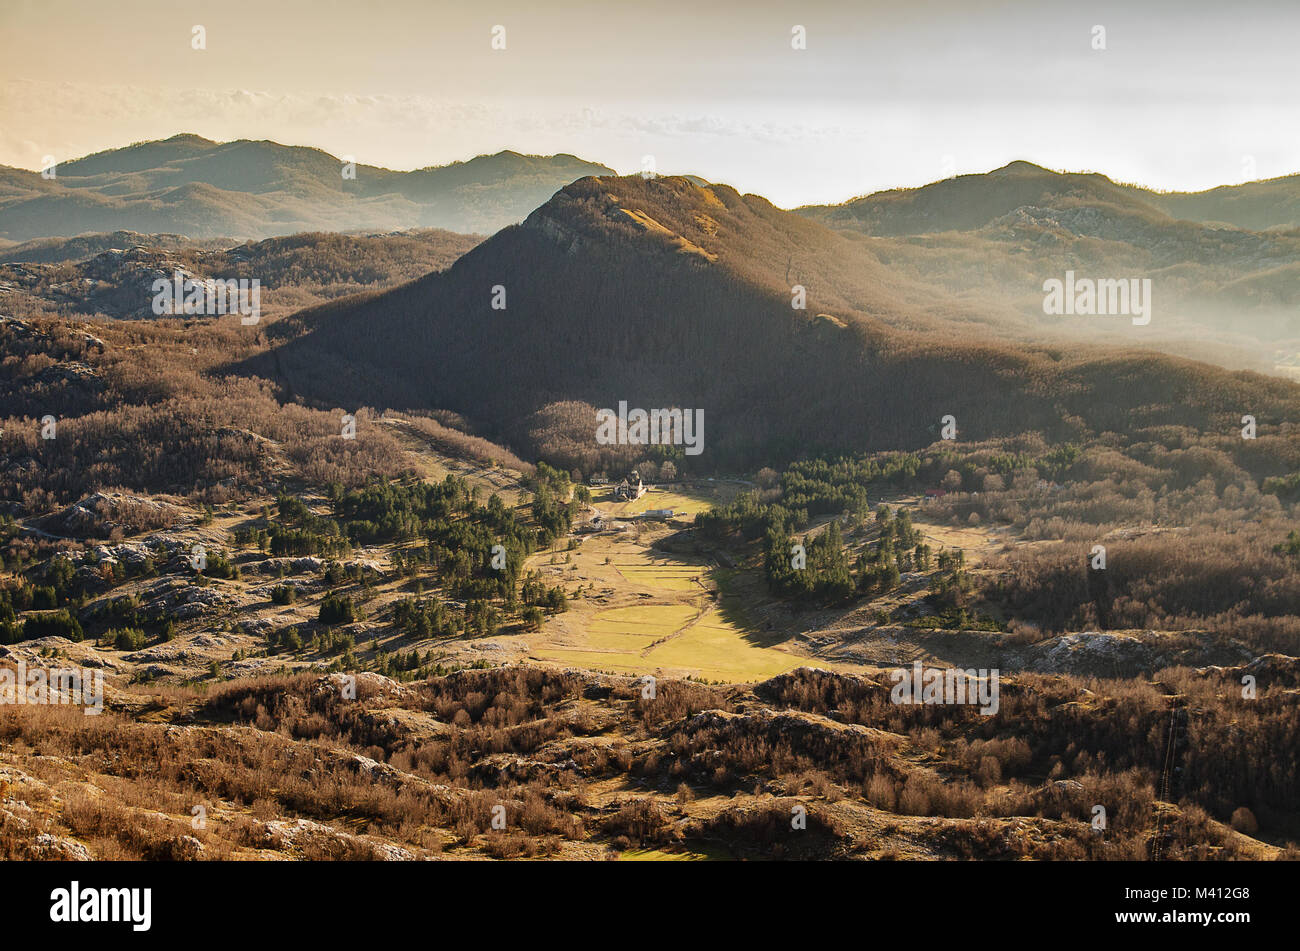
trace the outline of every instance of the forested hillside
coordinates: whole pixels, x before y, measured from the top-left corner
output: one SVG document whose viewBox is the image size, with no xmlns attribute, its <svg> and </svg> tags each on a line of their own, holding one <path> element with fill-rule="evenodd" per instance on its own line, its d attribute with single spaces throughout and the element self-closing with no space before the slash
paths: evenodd
<svg viewBox="0 0 1300 951">
<path fill-rule="evenodd" d="M 461 258 L 452 268 L 384 294 L 350 299 L 300 313 L 271 331 L 275 350 L 241 365 L 302 398 L 319 403 L 450 408 L 515 446 L 588 471 L 609 463 L 610 453 L 594 441 L 594 410 L 626 400 L 630 406 L 703 408 L 707 419 L 706 454 L 686 464 L 697 469 L 755 464 L 829 450 L 921 447 L 937 438 L 943 416 L 954 415 L 963 440 L 1038 432 L 1053 440 L 1094 438 L 1102 433 L 1174 425 L 1229 434 L 1249 411 L 1265 429 L 1296 417 L 1300 388 L 1280 380 L 1133 349 L 1018 343 L 1026 327 L 892 272 L 870 246 L 723 186 L 702 187 L 682 178 L 634 178 L 585 179 L 568 187 L 518 227 L 505 230 Z M 792 286 L 806 287 L 806 310 L 792 307 Z"/>
</svg>

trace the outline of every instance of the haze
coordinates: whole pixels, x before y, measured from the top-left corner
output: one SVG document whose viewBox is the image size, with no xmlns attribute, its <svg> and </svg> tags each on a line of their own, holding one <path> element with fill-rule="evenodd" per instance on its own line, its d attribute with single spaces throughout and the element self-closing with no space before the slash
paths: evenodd
<svg viewBox="0 0 1300 951">
<path fill-rule="evenodd" d="M 725 8 L 675 2 L 619 7 L 569 0 L 538 6 L 508 0 L 482 6 L 409 0 L 370 3 L 120 2 L 106 24 L 102 2 L 27 0 L 0 8 L 0 163 L 29 168 L 184 130 L 221 140 L 250 137 L 311 146 L 399 170 L 441 164 L 507 148 L 529 153 L 570 152 L 631 173 L 651 154 L 660 173 L 690 172 L 763 195 L 784 206 L 830 201 L 1026 159 L 1054 169 L 1089 170 L 1162 189 L 1194 189 L 1300 170 L 1300 149 L 1289 108 L 1300 94 L 1291 46 L 1300 11 L 1252 1 L 1226 8 L 1207 2 L 1071 5 L 1034 2 L 966 2 L 754 3 Z M 192 25 L 206 27 L 207 49 L 191 49 Z M 507 49 L 490 49 L 491 29 L 506 26 Z M 790 48 L 795 23 L 807 29 L 807 50 Z M 1093 26 L 1106 27 L 1106 51 L 1092 49 Z"/>
</svg>

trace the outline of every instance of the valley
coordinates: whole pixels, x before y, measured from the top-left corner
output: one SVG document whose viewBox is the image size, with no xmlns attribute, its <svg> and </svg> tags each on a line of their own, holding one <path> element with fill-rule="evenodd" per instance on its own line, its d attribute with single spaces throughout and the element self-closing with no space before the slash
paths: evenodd
<svg viewBox="0 0 1300 951">
<path fill-rule="evenodd" d="M 1187 301 L 1242 292 L 1296 253 L 1284 220 L 1264 231 L 1169 217 L 1168 204 L 1098 177 L 1079 178 L 1020 163 L 934 190 L 793 211 L 692 176 L 588 176 L 562 182 L 489 237 L 418 227 L 368 234 L 304 233 L 243 242 L 124 230 L 8 245 L 0 269 L 0 669 L 78 670 L 104 679 L 103 711 L 89 716 L 69 704 L 0 704 L 0 849 L 7 858 L 128 859 L 1294 859 L 1298 766 L 1275 751 L 1294 747 L 1300 689 L 1300 386 L 1286 378 L 1289 291 L 1253 302 L 1230 329 Z M 1043 324 L 1044 276 L 1099 273 L 1121 259 L 1177 270 L 1179 337 L 1134 338 Z M 263 281 L 265 321 L 151 313 L 150 282 L 175 274 Z M 999 674 L 998 710 L 891 700 L 893 684 L 912 669 Z M 691 406 L 692 441 L 601 438 L 600 406 L 651 407 L 654 420 Z M 174 141 L 158 175 L 217 167 L 209 145 Z M 82 170 L 117 182 L 112 154 Z M 1212 361 L 1187 356 L 1188 340 L 1216 352 Z M 1097 804 L 1111 816 L 1105 831 L 1089 824 Z"/>
</svg>

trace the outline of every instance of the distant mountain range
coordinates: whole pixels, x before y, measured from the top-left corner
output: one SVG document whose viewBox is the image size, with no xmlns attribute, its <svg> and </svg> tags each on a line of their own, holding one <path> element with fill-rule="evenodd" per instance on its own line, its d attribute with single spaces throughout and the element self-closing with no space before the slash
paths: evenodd
<svg viewBox="0 0 1300 951">
<path fill-rule="evenodd" d="M 610 168 L 569 155 L 531 156 L 506 151 L 444 166 L 402 172 L 355 164 L 355 178 L 345 176 L 345 160 L 317 149 L 246 140 L 218 143 L 189 133 L 103 152 L 57 165 L 56 178 L 46 179 L 36 172 L 0 166 L 0 236 L 14 243 L 40 238 L 126 230 L 148 233 L 179 233 L 195 239 L 217 238 L 256 239 L 308 231 L 393 231 L 414 228 L 434 228 L 467 233 L 490 233 L 520 220 L 564 185 L 583 176 L 613 174 Z"/>
</svg>

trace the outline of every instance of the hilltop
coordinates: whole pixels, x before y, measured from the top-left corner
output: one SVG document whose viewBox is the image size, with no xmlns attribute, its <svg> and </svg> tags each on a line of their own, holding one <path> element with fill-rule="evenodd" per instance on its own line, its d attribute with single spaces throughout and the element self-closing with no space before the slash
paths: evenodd
<svg viewBox="0 0 1300 951">
<path fill-rule="evenodd" d="M 1157 220 L 1164 217 L 1230 226 L 1246 230 L 1294 230 L 1300 226 L 1300 175 L 1220 187 L 1200 192 L 1165 192 L 1115 182 L 1101 173 L 1057 172 L 1022 160 L 985 173 L 964 174 L 916 188 L 891 189 L 856 198 L 838 205 L 805 206 L 796 210 L 809 217 L 877 235 L 902 235 L 975 230 L 1023 206 L 1101 205 L 1125 213 Z"/>
</svg>

